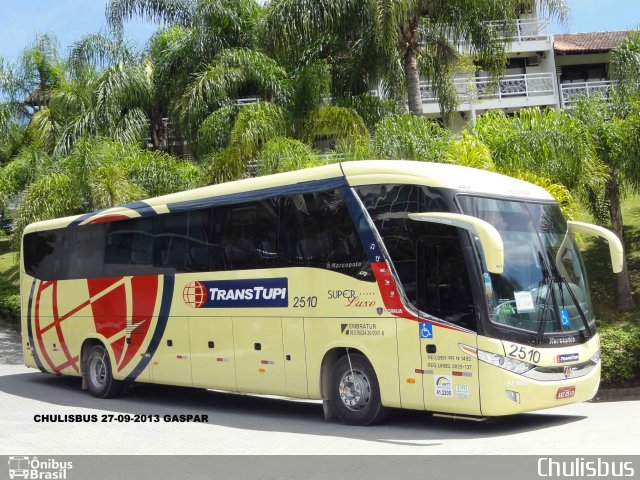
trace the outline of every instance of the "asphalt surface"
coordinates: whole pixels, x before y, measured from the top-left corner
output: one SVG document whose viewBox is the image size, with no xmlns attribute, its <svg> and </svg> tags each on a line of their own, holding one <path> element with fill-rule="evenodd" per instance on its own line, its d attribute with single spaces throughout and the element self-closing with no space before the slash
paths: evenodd
<svg viewBox="0 0 640 480">
<path fill-rule="evenodd" d="M 370 427 L 351 427 L 323 420 L 321 403 L 231 394 L 197 389 L 144 385 L 137 386 L 122 398 L 107 400 L 95 399 L 80 389 L 81 379 L 44 374 L 22 366 L 17 333 L 0 328 L 0 455 L 141 454 L 379 454 L 454 455 L 462 454 L 619 455 L 640 454 L 637 433 L 640 429 L 640 401 L 629 401 L 576 404 L 545 411 L 508 417 L 491 424 L 436 418 L 426 413 L 407 411 L 394 411 L 384 424 Z M 182 423 L 164 420 L 165 415 L 207 415 L 207 421 Z M 87 416 L 83 422 L 35 421 L 41 416 Z M 159 417 L 159 422 L 132 422 L 134 415 Z"/>
</svg>

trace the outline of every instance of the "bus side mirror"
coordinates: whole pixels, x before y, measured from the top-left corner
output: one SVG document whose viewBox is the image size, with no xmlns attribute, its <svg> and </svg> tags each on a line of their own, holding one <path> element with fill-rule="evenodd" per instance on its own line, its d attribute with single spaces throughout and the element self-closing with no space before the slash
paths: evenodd
<svg viewBox="0 0 640 480">
<path fill-rule="evenodd" d="M 598 237 L 607 241 L 609 248 L 613 272 L 618 273 L 622 272 L 624 259 L 623 254 L 623 248 L 620 240 L 612 231 L 600 226 L 586 223 L 573 221 L 568 221 L 568 228 L 571 233 L 579 233 L 588 235 Z"/>
<path fill-rule="evenodd" d="M 453 226 L 467 230 L 479 239 L 483 249 L 488 271 L 492 273 L 500 274 L 503 272 L 504 260 L 504 247 L 502 239 L 498 231 L 489 223 L 476 217 L 454 213 L 442 212 L 434 212 L 430 213 L 418 213 L 408 214 L 409 218 L 415 221 L 422 221 Z"/>
</svg>

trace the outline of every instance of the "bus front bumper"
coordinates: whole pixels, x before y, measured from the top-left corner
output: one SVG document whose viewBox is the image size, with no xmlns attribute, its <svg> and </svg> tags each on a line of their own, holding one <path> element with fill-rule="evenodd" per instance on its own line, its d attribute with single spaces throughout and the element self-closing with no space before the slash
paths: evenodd
<svg viewBox="0 0 640 480">
<path fill-rule="evenodd" d="M 481 411 L 483 416 L 497 416 L 514 414 L 556 407 L 589 400 L 595 396 L 599 387 L 601 371 L 601 363 L 599 362 L 584 376 L 559 380 L 541 381 L 525 377 L 497 367 L 480 362 L 481 394 Z"/>
</svg>

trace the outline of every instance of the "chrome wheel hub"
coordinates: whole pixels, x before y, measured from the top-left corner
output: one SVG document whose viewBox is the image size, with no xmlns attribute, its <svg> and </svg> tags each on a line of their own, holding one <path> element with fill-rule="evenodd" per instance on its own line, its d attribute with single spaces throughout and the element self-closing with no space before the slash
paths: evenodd
<svg viewBox="0 0 640 480">
<path fill-rule="evenodd" d="M 100 357 L 94 356 L 91 360 L 89 367 L 89 373 L 90 379 L 94 385 L 98 387 L 102 387 L 105 383 L 106 379 L 106 367 L 104 357 Z"/>
<path fill-rule="evenodd" d="M 370 383 L 366 375 L 360 371 L 355 369 L 349 370 L 342 375 L 339 385 L 339 395 L 342 401 L 347 408 L 353 411 L 358 411 L 364 408 L 368 403 L 371 397 L 371 390 Z"/>
</svg>

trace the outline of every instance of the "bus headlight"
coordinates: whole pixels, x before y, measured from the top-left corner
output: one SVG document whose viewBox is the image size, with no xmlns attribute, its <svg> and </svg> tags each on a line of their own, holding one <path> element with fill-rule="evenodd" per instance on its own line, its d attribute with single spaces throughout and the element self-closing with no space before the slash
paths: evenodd
<svg viewBox="0 0 640 480">
<path fill-rule="evenodd" d="M 536 366 L 516 359 L 488 352 L 478 349 L 478 358 L 479 360 L 517 374 L 523 374 L 535 367 Z"/>
<path fill-rule="evenodd" d="M 589 360 L 595 364 L 597 364 L 600 360 L 600 349 L 598 349 L 594 355 Z"/>
</svg>

